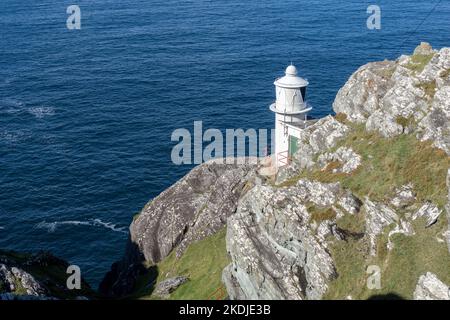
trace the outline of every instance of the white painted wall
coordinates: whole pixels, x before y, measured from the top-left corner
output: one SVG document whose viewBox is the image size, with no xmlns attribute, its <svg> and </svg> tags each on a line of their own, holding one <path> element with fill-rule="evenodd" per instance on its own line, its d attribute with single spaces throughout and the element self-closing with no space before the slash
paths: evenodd
<svg viewBox="0 0 450 320">
<path fill-rule="evenodd" d="M 288 88 L 276 87 L 276 105 L 277 109 L 282 110 L 288 112 L 298 111 L 303 110 L 304 106 L 300 88 Z"/>
</svg>

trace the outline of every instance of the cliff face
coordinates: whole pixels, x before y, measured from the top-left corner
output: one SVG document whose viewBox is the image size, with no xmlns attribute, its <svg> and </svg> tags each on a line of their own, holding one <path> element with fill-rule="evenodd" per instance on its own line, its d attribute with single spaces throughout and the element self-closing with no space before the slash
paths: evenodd
<svg viewBox="0 0 450 320">
<path fill-rule="evenodd" d="M 115 295 L 125 295 L 132 292 L 137 279 L 145 271 L 142 267 L 143 261 L 148 265 L 154 265 L 169 255 L 175 249 L 179 258 L 191 243 L 201 240 L 216 233 L 225 226 L 227 218 L 236 211 L 238 200 L 255 182 L 255 174 L 256 166 L 252 164 L 224 164 L 226 160 L 218 160 L 205 163 L 195 168 L 179 181 L 146 205 L 139 215 L 135 218 L 130 227 L 130 238 L 124 259 L 114 265 L 111 272 L 107 275 L 100 288 L 103 293 Z"/>
<path fill-rule="evenodd" d="M 398 60 L 369 63 L 357 70 L 339 92 L 333 105 L 336 116 L 325 117 L 304 130 L 291 164 L 279 170 L 276 179 L 266 180 L 258 175 L 257 165 L 227 165 L 211 162 L 194 168 L 187 176 L 149 203 L 131 225 L 131 236 L 125 258 L 114 266 L 102 285 L 104 293 L 120 295 L 136 292 L 136 285 L 139 281 L 143 262 L 152 265 L 165 265 L 168 255 L 171 264 L 176 264 L 189 248 L 201 241 L 199 248 L 208 248 L 208 238 L 226 226 L 226 255 L 231 261 L 221 275 L 229 297 L 235 299 L 360 299 L 386 297 L 446 299 L 450 275 L 450 49 L 446 48 L 436 51 L 426 44 L 421 44 L 411 56 L 401 56 Z M 375 287 L 367 284 L 374 272 L 380 278 Z M 182 274 L 171 274 L 189 279 L 190 274 L 182 267 L 177 267 Z M 221 251 L 214 245 L 214 254 Z"/>
<path fill-rule="evenodd" d="M 213 161 L 194 168 L 191 172 L 148 204 L 134 220 L 130 227 L 131 241 L 136 244 L 144 256 L 145 260 L 151 263 L 156 263 L 166 256 L 175 248 L 179 257 L 189 244 L 214 234 L 225 225 L 227 217 L 234 213 L 239 199 L 246 184 L 252 177 L 255 167 L 251 165 L 229 165 Z"/>
</svg>

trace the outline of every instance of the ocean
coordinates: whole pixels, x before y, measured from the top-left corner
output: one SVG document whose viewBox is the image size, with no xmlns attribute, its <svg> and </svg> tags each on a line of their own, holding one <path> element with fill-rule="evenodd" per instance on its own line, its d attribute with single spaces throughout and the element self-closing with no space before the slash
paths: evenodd
<svg viewBox="0 0 450 320">
<path fill-rule="evenodd" d="M 163 1 L 111 0 L 44 0 L 38 1 L 0 0 L 0 248 L 27 251 L 48 250 L 81 267 L 82 274 L 95 288 L 113 262 L 123 255 L 131 219 L 147 202 L 188 172 L 192 166 L 186 165 L 176 166 L 171 161 L 171 132 L 179 127 L 192 130 L 194 121 L 203 121 L 203 129 L 250 128 L 272 128 L 274 118 L 268 107 L 275 97 L 273 82 L 292 61 L 310 84 L 307 95 L 315 117 L 331 114 L 334 97 L 339 89 L 359 66 L 371 61 L 397 58 L 402 53 L 410 54 L 421 41 L 428 41 L 436 48 L 449 46 L 450 6 L 449 1 L 356 1 L 311 0 L 307 1 L 167 0 Z M 81 30 L 70 30 L 66 28 L 67 6 L 77 4 L 81 10 Z M 381 30 L 369 30 L 366 25 L 368 5 L 377 4 L 381 9 Z"/>
</svg>

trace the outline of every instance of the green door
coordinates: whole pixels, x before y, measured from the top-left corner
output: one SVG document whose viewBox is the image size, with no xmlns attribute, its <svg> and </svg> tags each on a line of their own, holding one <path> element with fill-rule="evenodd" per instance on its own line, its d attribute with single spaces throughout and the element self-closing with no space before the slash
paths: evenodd
<svg viewBox="0 0 450 320">
<path fill-rule="evenodd" d="M 289 137 L 289 157 L 292 157 L 298 150 L 298 138 L 295 137 L 291 135 Z"/>
</svg>

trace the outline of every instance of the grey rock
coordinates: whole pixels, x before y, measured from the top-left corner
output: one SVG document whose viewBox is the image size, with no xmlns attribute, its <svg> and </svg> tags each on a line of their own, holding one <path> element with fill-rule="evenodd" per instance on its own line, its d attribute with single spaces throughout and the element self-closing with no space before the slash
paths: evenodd
<svg viewBox="0 0 450 320">
<path fill-rule="evenodd" d="M 435 54 L 429 64 L 427 64 L 422 72 L 418 76 L 419 79 L 424 82 L 429 82 L 435 80 L 440 82 L 441 74 L 445 72 L 446 70 L 450 69 L 450 48 L 443 48 L 438 51 L 433 50 L 430 54 Z"/>
<path fill-rule="evenodd" d="M 429 104 L 424 90 L 420 86 L 420 81 L 415 76 L 414 72 L 403 66 L 398 66 L 391 79 L 392 82 L 391 87 L 386 93 L 378 107 L 383 113 L 390 116 L 392 120 L 390 121 L 395 121 L 395 118 L 399 116 L 406 118 L 412 117 L 417 121 L 426 114 Z M 380 132 L 382 131 L 382 127 L 380 127 Z"/>
<path fill-rule="evenodd" d="M 328 152 L 320 155 L 318 159 L 318 164 L 325 169 L 330 162 L 337 161 L 341 163 L 342 167 L 334 170 L 334 172 L 350 173 L 357 169 L 361 163 L 361 156 L 356 153 L 350 148 L 344 147 L 340 147 L 334 152 Z"/>
<path fill-rule="evenodd" d="M 11 267 L 11 271 L 17 280 L 19 280 L 22 286 L 26 291 L 28 295 L 40 296 L 46 294 L 46 291 L 41 285 L 33 276 L 26 272 L 16 267 Z"/>
<path fill-rule="evenodd" d="M 48 252 L 42 251 L 32 254 L 20 253 L 0 250 L 0 291 L 1 299 L 26 300 L 34 299 L 41 300 L 66 299 L 74 299 L 76 295 L 81 293 L 88 298 L 94 293 L 87 282 L 81 277 L 81 291 L 76 290 L 72 291 L 67 288 L 66 283 L 65 272 L 70 263 L 55 256 Z"/>
<path fill-rule="evenodd" d="M 158 283 L 154 291 L 154 294 L 158 296 L 164 297 L 169 295 L 174 291 L 180 286 L 189 280 L 188 279 L 188 278 L 184 276 L 177 276 L 179 277 L 170 278 L 162 281 Z"/>
<path fill-rule="evenodd" d="M 395 117 L 387 113 L 380 110 L 375 110 L 368 118 L 366 124 L 366 129 L 369 131 L 378 131 L 385 137 L 392 137 L 401 134 L 403 131 L 403 127 L 399 124 L 395 122 Z"/>
<path fill-rule="evenodd" d="M 439 89 L 436 93 L 429 112 L 419 123 L 419 129 L 418 136 L 422 141 L 429 140 L 433 140 L 433 145 L 443 150 L 450 155 L 450 86 L 446 86 Z"/>
<path fill-rule="evenodd" d="M 421 208 L 412 215 L 412 220 L 415 220 L 420 217 L 425 217 L 426 221 L 426 227 L 428 227 L 435 223 L 442 212 L 437 206 L 430 202 L 426 202 L 428 203 L 423 204 Z"/>
<path fill-rule="evenodd" d="M 449 286 L 445 284 L 434 274 L 430 272 L 425 273 L 427 274 L 422 275 L 419 279 L 414 292 L 414 300 L 450 300 L 450 291 Z"/>
<path fill-rule="evenodd" d="M 365 121 L 379 106 L 380 101 L 386 93 L 391 84 L 390 79 L 396 67 L 396 62 L 384 61 L 386 62 L 370 63 L 359 68 L 350 78 L 344 86 L 339 90 L 333 105 L 333 110 L 337 113 L 342 113 L 346 114 L 348 120 L 361 123 Z"/>
<path fill-rule="evenodd" d="M 13 274 L 10 269 L 4 264 L 0 264 L 0 284 L 3 284 L 3 290 L 6 290 L 6 292 L 11 292 L 16 290 L 15 279 L 15 278 Z"/>
<path fill-rule="evenodd" d="M 383 229 L 388 226 L 392 224 L 396 224 L 399 222 L 399 218 L 397 214 L 390 208 L 383 203 L 373 202 L 366 197 L 363 207 L 366 213 L 366 230 L 368 234 L 370 241 L 370 254 L 375 257 L 376 253 L 376 242 L 377 236 L 383 233 Z"/>
<path fill-rule="evenodd" d="M 396 208 L 404 208 L 414 203 L 416 199 L 416 196 L 414 191 L 413 190 L 413 186 L 412 184 L 407 184 L 398 188 L 395 190 L 395 194 L 391 201 L 389 202 Z"/>
<path fill-rule="evenodd" d="M 11 300 L 29 301 L 40 300 L 38 301 L 51 300 L 59 300 L 58 298 L 49 296 L 45 296 L 27 295 L 18 295 L 13 293 L 7 292 L 9 293 L 1 293 L 0 296 L 0 300 L 6 300 L 13 301 Z"/>
<path fill-rule="evenodd" d="M 425 42 L 421 42 L 419 46 L 415 48 L 414 53 L 416 55 L 428 55 L 434 53 L 432 46 L 429 43 Z"/>
<path fill-rule="evenodd" d="M 347 194 L 340 196 L 337 200 L 337 204 L 341 207 L 347 212 L 351 214 L 355 214 L 359 212 L 362 205 L 362 202 L 356 197 L 352 194 L 351 193 L 347 193 Z"/>
<path fill-rule="evenodd" d="M 335 146 L 337 142 L 346 136 L 350 130 L 346 125 L 338 121 L 334 117 L 328 116 L 317 121 L 313 126 L 307 128 L 307 130 L 303 133 L 304 137 L 303 141 L 304 140 L 308 141 L 309 145 L 313 148 L 314 153 L 323 152 Z M 299 150 L 295 156 L 300 157 L 301 155 Z"/>
<path fill-rule="evenodd" d="M 37 280 L 31 275 L 23 270 L 19 268 L 14 266 L 10 267 L 4 264 L 0 264 L 0 282 L 2 282 L 6 293 L 15 293 L 17 290 L 22 289 L 26 291 L 27 295 L 36 296 L 43 296 L 47 294 L 47 292 Z M 20 283 L 21 288 L 17 287 Z"/>
<path fill-rule="evenodd" d="M 227 249 L 233 262 L 223 271 L 223 280 L 231 299 L 320 299 L 327 290 L 329 281 L 337 277 L 333 261 L 328 251 L 325 236 L 331 232 L 332 221 L 325 221 L 315 227 L 310 221 L 310 216 L 306 204 L 313 204 L 319 207 L 335 207 L 342 198 L 351 212 L 359 211 L 360 202 L 353 198 L 336 183 L 326 184 L 302 179 L 294 186 L 287 188 L 276 188 L 268 186 L 256 186 L 242 198 L 236 214 L 228 219 L 227 240 Z"/>
</svg>

